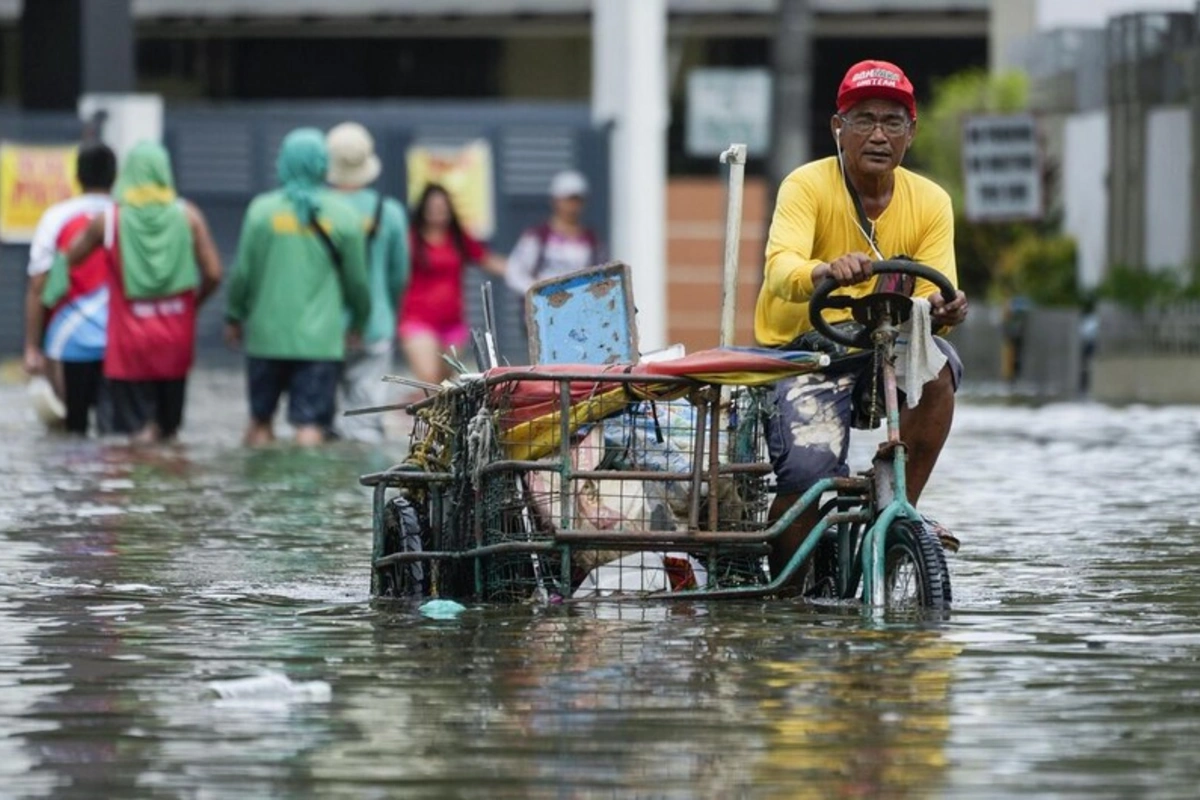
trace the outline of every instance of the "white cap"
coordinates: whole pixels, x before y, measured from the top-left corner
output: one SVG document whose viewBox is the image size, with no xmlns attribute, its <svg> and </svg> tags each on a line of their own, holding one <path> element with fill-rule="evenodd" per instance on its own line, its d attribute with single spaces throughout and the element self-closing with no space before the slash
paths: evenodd
<svg viewBox="0 0 1200 800">
<path fill-rule="evenodd" d="M 343 186 L 365 186 L 373 182 L 381 173 L 381 164 L 374 151 L 374 142 L 369 132 L 361 124 L 346 121 L 330 130 L 326 138 L 329 159 L 327 173 L 327 179 L 331 184 Z"/>
<path fill-rule="evenodd" d="M 557 199 L 588 195 L 588 184 L 586 179 L 581 173 L 572 170 L 558 173 L 553 179 L 550 186 L 550 196 Z"/>
</svg>

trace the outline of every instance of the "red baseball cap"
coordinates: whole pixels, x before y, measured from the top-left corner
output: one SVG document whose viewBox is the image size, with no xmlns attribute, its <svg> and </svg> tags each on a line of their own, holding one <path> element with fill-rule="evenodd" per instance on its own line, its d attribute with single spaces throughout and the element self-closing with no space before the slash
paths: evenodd
<svg viewBox="0 0 1200 800">
<path fill-rule="evenodd" d="M 917 116 L 916 103 L 912 84 L 899 67 L 889 62 L 877 60 L 866 60 L 853 65 L 847 72 L 840 85 L 837 96 L 837 108 L 839 114 L 844 114 L 862 100 L 877 98 L 895 101 L 905 106 L 914 121 Z"/>
</svg>

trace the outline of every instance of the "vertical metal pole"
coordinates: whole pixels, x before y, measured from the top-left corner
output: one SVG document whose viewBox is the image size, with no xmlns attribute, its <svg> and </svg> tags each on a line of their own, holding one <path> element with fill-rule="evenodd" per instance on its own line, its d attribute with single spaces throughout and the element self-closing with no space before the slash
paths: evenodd
<svg viewBox="0 0 1200 800">
<path fill-rule="evenodd" d="M 897 496 L 889 510 L 908 504 L 905 477 L 905 448 L 899 437 L 899 413 L 893 348 L 889 345 L 886 349 L 882 359 L 885 404 L 887 417 L 888 440 L 892 447 L 892 460 Z M 871 559 L 870 604 L 875 609 L 882 609 L 886 603 L 885 568 L 887 531 L 895 516 L 894 512 L 884 515 L 873 528 Z"/>
<path fill-rule="evenodd" d="M 559 467 L 560 483 L 561 527 L 565 530 L 574 528 L 573 473 L 571 458 L 571 383 L 569 379 L 564 379 L 557 382 L 559 395 L 560 433 Z"/>
<path fill-rule="evenodd" d="M 700 497 L 704 466 L 704 457 L 709 404 L 707 396 L 701 394 L 695 398 L 695 414 L 696 426 L 694 432 L 694 438 L 691 486 L 688 525 L 690 531 L 699 530 Z"/>
<path fill-rule="evenodd" d="M 737 290 L 743 203 L 744 173 L 748 147 L 744 144 L 732 144 L 720 157 L 720 162 L 729 164 L 729 181 L 727 199 L 727 211 L 723 273 L 722 309 L 719 346 L 724 347 L 732 345 L 735 337 L 736 326 Z"/>
<path fill-rule="evenodd" d="M 906 477 L 904 469 L 904 445 L 900 436 L 900 429 L 897 380 L 895 364 L 892 355 L 894 347 L 888 347 L 882 359 L 882 375 L 883 379 L 888 442 L 892 447 L 897 496 L 896 500 L 907 503 Z"/>
<path fill-rule="evenodd" d="M 370 590 L 371 596 L 378 596 L 380 589 L 379 570 L 373 563 L 384 556 L 384 550 L 386 499 L 387 484 L 381 482 L 374 487 L 373 493 L 372 516 L 372 565 L 370 581 Z"/>
<path fill-rule="evenodd" d="M 847 524 L 839 526 L 838 539 L 838 568 L 837 591 L 839 599 L 844 599 L 850 596 L 852 579 L 855 538 L 853 532 L 859 523 Z"/>
<path fill-rule="evenodd" d="M 487 505 L 484 501 L 485 496 L 480 486 L 475 484 L 474 491 L 475 507 L 473 511 L 475 548 L 483 547 L 484 539 L 484 514 L 488 512 Z M 483 600 L 485 593 L 482 558 L 478 555 L 473 558 L 473 570 L 475 586 L 475 594 L 478 599 Z M 495 513 L 501 513 L 500 509 L 494 509 Z"/>
<path fill-rule="evenodd" d="M 711 406 L 711 416 L 709 426 L 709 473 L 707 482 L 709 497 L 709 531 L 721 531 L 719 524 L 719 507 L 720 429 L 721 405 L 719 392 L 713 392 L 717 396 Z"/>
<path fill-rule="evenodd" d="M 480 366 L 483 370 L 499 367 L 499 359 L 496 344 L 495 310 L 491 280 L 484 282 L 481 287 L 484 322 L 484 336 L 486 351 L 485 356 L 488 363 Z"/>
<path fill-rule="evenodd" d="M 563 379 L 557 383 L 560 394 L 559 400 L 560 426 L 560 483 L 561 529 L 565 530 L 576 527 L 573 491 L 574 482 L 571 458 L 571 424 L 570 420 L 571 404 L 571 383 L 569 379 Z M 570 545 L 564 544 L 561 550 L 560 578 L 563 594 L 569 593 L 571 587 L 572 568 Z"/>
</svg>

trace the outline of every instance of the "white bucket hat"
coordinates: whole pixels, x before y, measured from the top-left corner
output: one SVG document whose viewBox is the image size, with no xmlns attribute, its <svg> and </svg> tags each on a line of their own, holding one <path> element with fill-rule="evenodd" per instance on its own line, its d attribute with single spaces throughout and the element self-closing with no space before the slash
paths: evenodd
<svg viewBox="0 0 1200 800">
<path fill-rule="evenodd" d="M 586 178 L 579 172 L 571 170 L 561 172 L 555 175 L 550 186 L 550 197 L 557 199 L 572 197 L 582 197 L 588 194 L 588 184 Z"/>
<path fill-rule="evenodd" d="M 374 142 L 372 137 L 363 125 L 352 122 L 346 122 L 338 125 L 329 131 L 326 138 L 329 160 L 327 175 L 328 182 L 335 185 L 350 186 L 364 186 L 373 182 L 381 173 L 381 164 L 374 151 Z"/>
</svg>

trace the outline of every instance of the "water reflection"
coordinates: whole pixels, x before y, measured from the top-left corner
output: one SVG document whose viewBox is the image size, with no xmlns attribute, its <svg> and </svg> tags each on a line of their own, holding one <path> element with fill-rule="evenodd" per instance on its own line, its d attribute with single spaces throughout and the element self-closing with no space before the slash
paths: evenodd
<svg viewBox="0 0 1200 800">
<path fill-rule="evenodd" d="M 936 631 L 881 632 L 817 629 L 827 632 L 817 652 L 799 659 L 766 662 L 760 680 L 773 691 L 761 705 L 775 720 L 759 785 L 779 787 L 769 796 L 804 798 L 912 798 L 933 796 L 943 783 L 947 760 L 945 749 L 950 727 L 950 698 L 954 658 L 961 649 Z"/>
<path fill-rule="evenodd" d="M 238 447 L 239 376 L 204 375 L 181 447 L 134 451 L 120 443 L 46 440 L 27 424 L 16 387 L 0 389 L 0 683 L 0 796 L 10 797 L 661 798 L 1193 797 L 1200 775 L 1190 744 L 1200 739 L 1200 582 L 1200 508 L 1193 496 L 1199 476 L 1200 413 L 1190 409 L 1017 408 L 965 406 L 927 501 L 966 543 L 952 565 L 958 607 L 948 620 L 934 624 L 898 619 L 868 624 L 852 609 L 816 609 L 796 603 L 471 609 L 455 622 L 426 621 L 408 608 L 368 604 L 369 500 L 353 476 L 391 463 L 396 453 L 342 445 L 312 454 L 284 447 L 252 453 Z M 232 702 L 213 698 L 209 683 L 263 674 L 330 684 L 328 702 L 285 694 Z M 872 448 L 866 439 L 854 445 L 861 464 Z"/>
<path fill-rule="evenodd" d="M 834 621 L 796 604 L 783 609 L 740 604 L 733 607 L 650 609 L 615 607 L 552 614 L 476 612 L 458 623 L 421 623 L 402 613 L 375 620 L 375 646 L 395 656 L 374 683 L 359 684 L 345 699 L 341 720 L 357 725 L 358 735 L 313 756 L 314 775 L 337 784 L 351 780 L 378 788 L 401 783 L 410 791 L 473 797 L 505 796 L 592 797 L 597 793 L 662 797 L 928 797 L 944 780 L 955 645 L 936 630 L 864 631 L 854 617 Z M 456 654 L 457 664 L 438 663 L 437 655 L 447 650 Z"/>
</svg>

